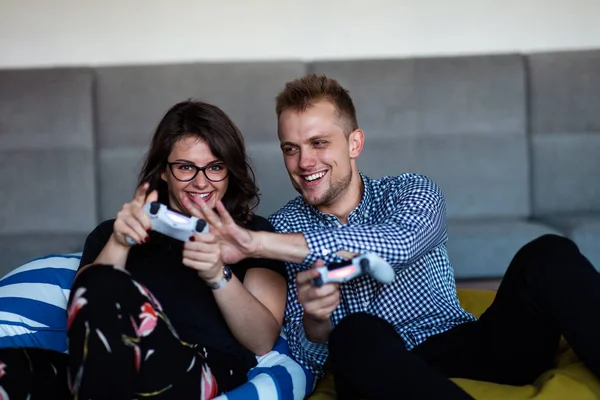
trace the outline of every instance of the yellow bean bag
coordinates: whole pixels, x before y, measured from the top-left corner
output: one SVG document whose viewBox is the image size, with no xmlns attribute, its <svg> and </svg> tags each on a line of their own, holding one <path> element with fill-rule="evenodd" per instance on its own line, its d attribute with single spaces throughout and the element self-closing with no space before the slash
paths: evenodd
<svg viewBox="0 0 600 400">
<path fill-rule="evenodd" d="M 560 345 L 557 356 L 557 368 L 548 371 L 541 375 L 533 384 L 519 387 L 457 378 L 452 380 L 476 399 L 496 400 L 513 399 L 558 400 L 593 400 L 600 399 L 600 381 L 594 377 L 590 371 L 583 366 L 567 343 L 563 340 Z M 493 291 L 470 289 L 459 289 L 458 294 L 462 307 L 479 317 L 492 302 L 495 295 Z M 336 399 L 333 378 L 329 372 L 318 382 L 314 393 L 308 398 L 312 400 L 330 400 Z"/>
</svg>

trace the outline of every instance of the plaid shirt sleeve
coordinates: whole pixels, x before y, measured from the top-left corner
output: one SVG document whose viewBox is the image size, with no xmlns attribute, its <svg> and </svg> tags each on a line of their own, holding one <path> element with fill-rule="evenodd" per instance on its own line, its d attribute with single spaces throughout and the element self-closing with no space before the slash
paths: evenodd
<svg viewBox="0 0 600 400">
<path fill-rule="evenodd" d="M 300 264 L 286 263 L 288 278 L 288 284 L 287 301 L 285 313 L 284 330 L 292 356 L 301 364 L 308 368 L 311 372 L 319 376 L 323 376 L 323 365 L 327 358 L 328 353 L 326 344 L 314 343 L 307 339 L 302 320 L 303 318 L 303 308 L 297 299 L 296 274 L 301 271 L 308 269 L 311 264 Z M 278 232 L 286 231 L 286 223 L 284 218 L 275 215 L 270 217 L 270 221 Z"/>
<path fill-rule="evenodd" d="M 287 305 L 285 315 L 284 331 L 288 339 L 288 344 L 293 356 L 298 362 L 306 367 L 312 372 L 319 376 L 323 374 L 323 367 L 328 355 L 327 344 L 311 342 L 306 336 L 303 324 L 303 308 L 297 298 L 297 293 L 294 272 L 294 280 L 290 279 L 288 286 L 288 292 Z M 293 263 L 288 268 L 294 269 Z"/>
<path fill-rule="evenodd" d="M 323 259 L 327 263 L 341 261 L 335 252 L 341 250 L 358 253 L 373 252 L 387 260 L 393 267 L 398 268 L 409 265 L 446 240 L 447 236 L 445 201 L 441 190 L 433 181 L 422 175 L 412 174 L 400 180 L 391 183 L 383 197 L 388 199 L 377 212 L 382 212 L 381 223 L 362 225 L 346 225 L 340 228 L 313 231 L 304 233 L 311 254 L 306 258 L 305 263 L 317 258 Z"/>
</svg>

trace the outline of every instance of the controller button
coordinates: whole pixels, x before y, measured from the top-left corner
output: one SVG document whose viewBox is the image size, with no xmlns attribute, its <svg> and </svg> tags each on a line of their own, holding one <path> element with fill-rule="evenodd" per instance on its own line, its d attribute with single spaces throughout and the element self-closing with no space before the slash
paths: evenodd
<svg viewBox="0 0 600 400">
<path fill-rule="evenodd" d="M 362 272 L 368 272 L 370 269 L 370 264 L 368 259 L 367 258 L 363 258 L 360 260 L 360 264 Z"/>
<path fill-rule="evenodd" d="M 150 214 L 155 215 L 157 214 L 160 208 L 160 203 L 158 202 L 152 202 L 150 205 Z"/>
<path fill-rule="evenodd" d="M 202 232 L 207 224 L 206 221 L 199 219 L 196 224 L 196 231 L 198 232 Z"/>
</svg>

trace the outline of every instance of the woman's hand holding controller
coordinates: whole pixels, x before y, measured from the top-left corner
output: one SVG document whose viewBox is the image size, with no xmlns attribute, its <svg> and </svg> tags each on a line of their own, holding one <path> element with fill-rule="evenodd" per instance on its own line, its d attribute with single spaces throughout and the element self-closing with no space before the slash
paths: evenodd
<svg viewBox="0 0 600 400">
<path fill-rule="evenodd" d="M 213 233 L 203 233 L 191 236 L 189 241 L 184 243 L 182 263 L 187 266 L 197 271 L 198 276 L 206 282 L 213 283 L 220 281 L 223 276 L 223 270 L 224 264 L 221 257 L 219 242 Z"/>
<path fill-rule="evenodd" d="M 148 232 L 151 230 L 151 223 L 150 219 L 143 208 L 146 203 L 158 200 L 158 193 L 154 189 L 150 194 L 146 195 L 149 185 L 148 183 L 144 183 L 137 189 L 132 201 L 124 204 L 118 213 L 114 222 L 112 238 L 119 245 L 129 248 L 131 245 L 125 238 L 129 237 L 137 244 L 145 243 L 149 238 Z"/>
</svg>

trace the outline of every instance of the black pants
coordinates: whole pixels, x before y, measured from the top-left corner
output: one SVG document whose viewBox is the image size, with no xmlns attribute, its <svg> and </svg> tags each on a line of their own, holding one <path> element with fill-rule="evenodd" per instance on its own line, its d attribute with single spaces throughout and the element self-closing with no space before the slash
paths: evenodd
<svg viewBox="0 0 600 400">
<path fill-rule="evenodd" d="M 182 341 L 164 313 L 159 302 L 144 286 L 133 280 L 127 272 L 104 265 L 96 265 L 85 270 L 76 278 L 71 291 L 68 313 L 69 364 L 70 385 L 75 399 L 124 399 L 141 398 L 164 399 L 207 399 L 236 387 L 247 381 L 247 367 L 234 357 L 198 344 L 190 344 Z"/>
<path fill-rule="evenodd" d="M 382 319 L 365 313 L 352 314 L 341 321 L 332 332 L 329 343 L 330 361 L 338 395 L 341 399 L 367 398 L 378 399 L 470 399 L 469 395 L 447 378 L 454 377 L 516 385 L 530 384 L 543 372 L 553 367 L 561 333 L 590 371 L 600 378 L 600 316 L 600 275 L 571 240 L 555 235 L 545 235 L 529 243 L 518 251 L 508 268 L 493 303 L 478 321 L 466 323 L 430 338 L 412 350 L 407 352 L 403 341 L 390 324 Z"/>
</svg>

